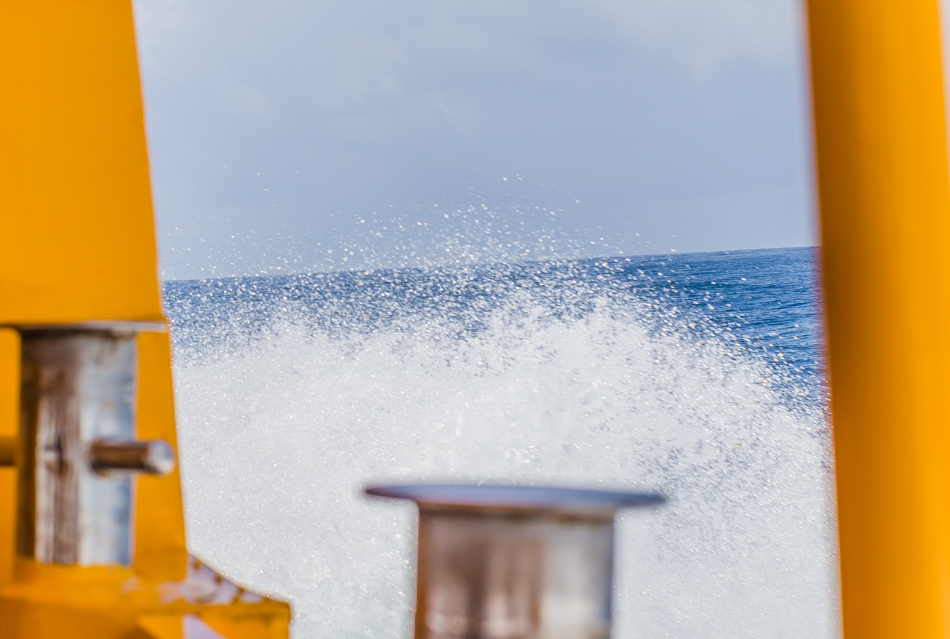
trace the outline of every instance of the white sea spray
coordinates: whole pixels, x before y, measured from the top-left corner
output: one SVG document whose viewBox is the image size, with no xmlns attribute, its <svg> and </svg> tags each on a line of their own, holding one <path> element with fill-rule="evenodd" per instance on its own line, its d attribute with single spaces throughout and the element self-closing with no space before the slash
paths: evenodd
<svg viewBox="0 0 950 639">
<path fill-rule="evenodd" d="M 819 404 L 793 404 L 768 368 L 727 336 L 643 312 L 637 305 L 590 299 L 585 313 L 563 315 L 535 296 L 514 294 L 484 310 L 479 331 L 460 331 L 461 320 L 430 309 L 409 316 L 403 321 L 369 327 L 314 328 L 303 307 L 288 306 L 252 338 L 231 335 L 178 347 L 176 377 L 184 485 L 191 545 L 198 554 L 247 584 L 293 600 L 295 638 L 411 637 L 414 511 L 409 505 L 367 500 L 359 492 L 367 484 L 392 481 L 485 481 L 660 490 L 671 498 L 664 508 L 624 512 L 618 520 L 615 631 L 617 638 L 654 637 L 833 637 L 838 635 L 833 521 L 830 509 L 830 460 L 824 419 Z"/>
</svg>

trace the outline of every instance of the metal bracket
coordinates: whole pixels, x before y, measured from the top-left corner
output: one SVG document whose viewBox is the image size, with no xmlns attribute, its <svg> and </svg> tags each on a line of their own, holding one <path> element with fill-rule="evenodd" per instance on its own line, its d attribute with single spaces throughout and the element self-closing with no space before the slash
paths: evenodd
<svg viewBox="0 0 950 639">
<path fill-rule="evenodd" d="M 21 416 L 19 442 L 0 442 L 0 463 L 15 464 L 19 468 L 18 552 L 42 563 L 92 565 L 131 564 L 132 473 L 167 474 L 174 468 L 174 452 L 163 440 L 135 441 L 136 335 L 140 329 L 153 330 L 153 325 L 95 323 L 80 325 L 18 327 L 22 338 Z"/>
</svg>

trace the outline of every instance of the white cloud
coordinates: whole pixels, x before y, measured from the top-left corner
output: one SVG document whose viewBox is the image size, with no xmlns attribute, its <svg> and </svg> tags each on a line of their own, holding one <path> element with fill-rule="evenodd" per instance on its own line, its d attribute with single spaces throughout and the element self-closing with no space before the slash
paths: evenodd
<svg viewBox="0 0 950 639">
<path fill-rule="evenodd" d="M 794 0 L 594 0 L 601 11 L 623 30 L 633 46 L 644 47 L 675 59 L 695 69 L 707 71 L 716 65 L 743 59 L 755 60 L 764 63 L 793 61 L 800 49 L 800 4 Z"/>
<path fill-rule="evenodd" d="M 217 232 L 206 210 L 229 210 L 231 228 L 246 233 L 281 224 L 285 235 L 319 227 L 338 211 L 407 210 L 437 201 L 470 205 L 474 196 L 505 206 L 514 192 L 499 179 L 517 172 L 525 176 L 519 198 L 547 202 L 559 196 L 584 202 L 563 224 L 580 228 L 589 216 L 608 229 L 629 224 L 636 201 L 805 188 L 807 150 L 798 5 L 796 0 L 400 0 L 270 0 L 134 0 L 145 88 L 159 225 L 196 227 L 199 234 Z M 253 186 L 269 179 L 268 191 Z"/>
<path fill-rule="evenodd" d="M 648 51 L 694 67 L 706 68 L 739 59 L 767 62 L 792 60 L 799 52 L 800 6 L 796 0 L 588 0 L 584 2 L 548 0 L 483 0 L 479 2 L 420 0 L 385 2 L 362 0 L 278 0 L 267 3 L 245 0 L 190 2 L 180 0 L 135 0 L 140 35 L 150 55 L 162 52 L 187 59 L 189 49 L 198 44 L 211 60 L 239 56 L 281 57 L 293 64 L 303 64 L 348 87 L 355 97 L 407 63 L 439 64 L 439 58 L 477 60 L 486 65 L 507 61 L 515 66 L 536 62 L 539 55 L 557 54 L 559 48 L 575 54 L 586 47 L 591 54 L 617 46 Z M 176 45 L 191 42 L 183 49 Z"/>
</svg>

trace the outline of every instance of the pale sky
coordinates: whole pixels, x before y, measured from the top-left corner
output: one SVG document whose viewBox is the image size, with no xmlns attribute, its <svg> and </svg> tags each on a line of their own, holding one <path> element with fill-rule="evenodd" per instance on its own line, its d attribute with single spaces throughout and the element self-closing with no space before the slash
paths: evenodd
<svg viewBox="0 0 950 639">
<path fill-rule="evenodd" d="M 596 256 L 813 245 L 807 92 L 800 3 L 790 0 L 404 0 L 134 0 L 163 276 L 181 278 L 571 256 Z"/>
</svg>

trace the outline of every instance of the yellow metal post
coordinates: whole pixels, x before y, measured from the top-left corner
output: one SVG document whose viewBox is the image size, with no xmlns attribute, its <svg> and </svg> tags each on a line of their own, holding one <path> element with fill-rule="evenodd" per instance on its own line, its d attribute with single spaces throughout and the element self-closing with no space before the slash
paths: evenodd
<svg viewBox="0 0 950 639">
<path fill-rule="evenodd" d="M 27 325 L 73 325 L 85 322 L 162 321 L 143 114 L 130 0 L 0 0 L 0 466 L 25 463 L 9 453 L 17 435 L 22 332 Z M 45 562 L 14 550 L 18 474 L 14 469 L 0 467 L 0 636 L 4 639 L 78 637 L 137 639 L 211 635 L 276 639 L 288 636 L 288 605 L 244 590 L 187 553 L 178 472 L 164 477 L 142 477 L 136 482 L 133 565 L 86 565 Z M 136 385 L 137 435 L 143 439 L 162 438 L 175 447 L 175 425 L 168 335 L 139 334 Z M 32 450 L 18 444 L 16 451 Z"/>
<path fill-rule="evenodd" d="M 847 639 L 911 637 L 918 639 L 950 637 L 950 296 L 950 209 L 943 86 L 937 0 L 808 0 L 824 288 L 831 383 L 831 404 L 836 462 L 844 632 Z"/>
</svg>

